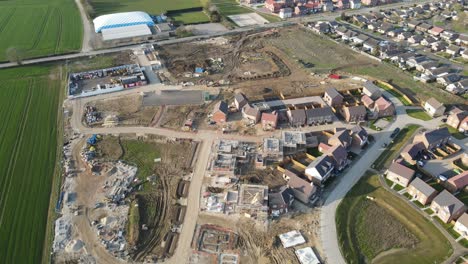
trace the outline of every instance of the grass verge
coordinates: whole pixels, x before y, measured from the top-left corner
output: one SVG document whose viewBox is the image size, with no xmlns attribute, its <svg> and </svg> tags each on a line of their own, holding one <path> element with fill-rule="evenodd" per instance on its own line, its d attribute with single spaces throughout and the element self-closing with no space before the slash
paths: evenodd
<svg viewBox="0 0 468 264">
<path fill-rule="evenodd" d="M 361 263 L 365 262 L 380 263 L 440 263 L 449 256 L 453 251 L 449 243 L 444 236 L 433 224 L 412 208 L 404 201 L 386 190 L 381 186 L 377 175 L 366 173 L 344 198 L 338 207 L 336 218 L 339 244 L 343 255 L 348 263 Z M 364 210 L 368 204 L 373 204 L 373 208 L 378 209 L 382 217 L 376 216 L 369 220 L 365 218 L 374 215 Z M 357 233 L 368 228 L 374 230 L 371 226 L 362 226 L 363 224 L 375 225 L 375 234 Z M 412 235 L 416 236 L 417 242 L 411 247 Z M 374 201 L 367 200 L 366 196 L 374 197 Z M 373 254 L 369 254 L 369 248 L 373 249 Z"/>
<path fill-rule="evenodd" d="M 394 138 L 393 143 L 388 146 L 386 151 L 385 151 L 374 161 L 373 168 L 380 170 L 386 166 L 386 164 L 390 163 L 393 158 L 398 154 L 400 150 L 407 142 L 413 135 L 419 127 L 418 125 L 409 125 L 401 130 L 399 134 Z"/>
<path fill-rule="evenodd" d="M 414 118 L 419 119 L 425 121 L 431 120 L 433 118 L 427 114 L 424 110 L 420 109 L 407 109 L 406 112 L 408 115 Z"/>
</svg>

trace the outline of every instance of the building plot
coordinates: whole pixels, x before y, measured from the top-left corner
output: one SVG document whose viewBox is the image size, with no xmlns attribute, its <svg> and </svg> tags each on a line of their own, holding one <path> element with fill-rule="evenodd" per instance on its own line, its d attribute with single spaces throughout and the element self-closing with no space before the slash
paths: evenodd
<svg viewBox="0 0 468 264">
<path fill-rule="evenodd" d="M 256 13 L 248 13 L 246 14 L 231 15 L 227 17 L 234 22 L 234 23 L 240 27 L 243 27 L 257 25 L 261 25 L 269 23 L 270 22 L 258 14 Z"/>
</svg>

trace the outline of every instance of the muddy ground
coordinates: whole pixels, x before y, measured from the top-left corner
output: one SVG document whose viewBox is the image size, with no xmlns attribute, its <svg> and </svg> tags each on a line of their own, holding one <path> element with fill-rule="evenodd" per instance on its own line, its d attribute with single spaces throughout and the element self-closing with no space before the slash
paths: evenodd
<svg viewBox="0 0 468 264">
<path fill-rule="evenodd" d="M 120 97 L 94 101 L 87 105 L 95 107 L 104 120 L 108 116 L 117 116 L 119 121 L 119 126 L 149 126 L 154 118 L 158 116 L 158 113 L 161 109 L 161 107 L 155 106 L 143 106 L 142 102 L 143 96 L 139 94 L 133 94 Z M 104 122 L 99 122 L 92 125 L 94 126 L 101 126 Z"/>
</svg>

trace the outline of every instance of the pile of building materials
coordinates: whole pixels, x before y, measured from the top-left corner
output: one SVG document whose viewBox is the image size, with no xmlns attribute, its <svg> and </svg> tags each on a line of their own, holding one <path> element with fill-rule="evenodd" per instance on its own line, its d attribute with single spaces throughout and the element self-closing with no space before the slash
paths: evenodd
<svg viewBox="0 0 468 264">
<path fill-rule="evenodd" d="M 87 125 L 92 125 L 101 121 L 102 120 L 101 115 L 94 106 L 86 106 L 85 109 L 84 113 L 85 121 Z"/>
<path fill-rule="evenodd" d="M 301 233 L 297 230 L 295 230 L 285 233 L 279 235 L 280 240 L 284 248 L 288 248 L 292 247 L 306 243 L 305 239 L 304 238 Z"/>
<path fill-rule="evenodd" d="M 137 168 L 126 164 L 122 162 L 117 162 L 112 164 L 111 168 L 107 172 L 108 178 L 102 187 L 102 197 L 97 197 L 97 199 L 102 198 L 102 201 L 96 200 L 96 204 L 95 209 L 101 209 L 100 218 L 93 221 L 93 227 L 97 233 L 100 240 L 104 247 L 113 255 L 120 258 L 124 258 L 128 256 L 127 245 L 124 234 L 128 219 L 129 206 L 124 200 L 133 190 L 138 181 L 135 179 Z"/>
</svg>

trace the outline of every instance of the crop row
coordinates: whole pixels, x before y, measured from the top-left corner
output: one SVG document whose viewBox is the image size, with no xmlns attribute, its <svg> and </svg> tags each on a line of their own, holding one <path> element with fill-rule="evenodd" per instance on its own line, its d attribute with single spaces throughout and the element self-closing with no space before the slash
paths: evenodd
<svg viewBox="0 0 468 264">
<path fill-rule="evenodd" d="M 0 258 L 3 263 L 40 263 L 45 233 L 50 192 L 56 154 L 56 123 L 59 84 L 42 77 L 15 80 L 2 81 L 0 85 L 0 117 L 2 121 L 0 125 L 0 164 L 2 171 L 0 175 L 0 236 L 5 243 L 0 248 Z"/>
</svg>

